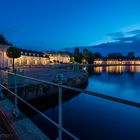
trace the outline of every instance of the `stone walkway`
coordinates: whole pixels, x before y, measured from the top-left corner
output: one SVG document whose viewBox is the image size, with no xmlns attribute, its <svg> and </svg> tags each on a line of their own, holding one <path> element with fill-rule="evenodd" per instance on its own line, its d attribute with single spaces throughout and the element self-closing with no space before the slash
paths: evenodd
<svg viewBox="0 0 140 140">
<path fill-rule="evenodd" d="M 61 72 L 64 76 L 64 80 L 67 78 L 74 78 L 84 75 L 84 74 L 87 75 L 85 72 L 81 71 L 76 72 L 71 70 L 60 69 L 50 68 L 33 68 L 29 69 L 25 69 L 24 75 L 25 74 L 27 76 L 32 77 L 43 80 L 50 81 L 56 80 L 56 77 L 58 73 L 59 75 Z"/>
<path fill-rule="evenodd" d="M 3 99 L 5 100 L 0 100 L 0 105 L 2 108 L 3 113 L 7 115 L 8 120 L 10 120 L 10 125 L 11 127 L 19 138 L 17 139 L 24 140 L 49 140 L 49 139 L 45 134 L 41 132 L 39 128 L 32 123 L 22 112 L 20 112 L 20 116 L 17 118 L 14 116 L 13 115 L 14 105 L 6 98 Z M 2 122 L 0 119 L 0 140 L 16 140 L 16 139 L 13 134 L 14 139 L 12 139 L 12 138 L 6 130 L 2 124 Z"/>
<path fill-rule="evenodd" d="M 1 117 L 0 119 L 0 140 L 11 140 L 11 136 L 6 130 L 3 123 L 2 122 Z"/>
<path fill-rule="evenodd" d="M 4 97 L 0 98 L 0 140 L 13 140 L 13 137 L 9 130 L 10 129 L 6 129 L 9 128 L 9 124 L 7 127 L 7 121 L 6 123 L 4 122 L 6 118 L 5 118 L 4 114 L 5 115 L 2 109 L 3 108 L 1 104 L 1 102 L 5 101 L 4 100 Z"/>
</svg>

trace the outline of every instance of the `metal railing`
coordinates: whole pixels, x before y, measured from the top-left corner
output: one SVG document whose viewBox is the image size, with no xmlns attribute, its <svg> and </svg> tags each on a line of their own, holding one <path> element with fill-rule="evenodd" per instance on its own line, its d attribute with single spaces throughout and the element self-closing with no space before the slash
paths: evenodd
<svg viewBox="0 0 140 140">
<path fill-rule="evenodd" d="M 59 100 L 58 109 L 59 109 L 58 114 L 58 123 L 57 123 L 49 117 L 47 116 L 36 108 L 26 101 L 19 96 L 17 94 L 17 76 L 40 82 L 42 81 L 34 78 L 33 79 L 30 77 L 25 76 L 10 72 L 6 71 L 4 71 L 8 74 L 14 75 L 15 79 L 14 84 L 14 92 L 9 89 L 0 82 L 0 95 L 3 96 L 2 92 L 2 88 L 6 90 L 10 93 L 15 96 L 14 101 L 14 105 L 15 107 L 13 112 L 16 118 L 17 117 L 20 115 L 20 114 L 18 110 L 17 103 L 17 99 L 24 103 L 40 115 L 50 122 L 55 126 L 57 127 L 59 131 L 58 130 L 59 137 L 56 139 L 61 140 L 62 140 L 62 132 L 66 133 L 69 136 L 75 140 L 80 140 L 80 139 L 64 128 L 63 129 L 62 122 L 62 77 L 63 79 L 62 75 L 59 75 L 57 76 L 58 80 L 58 84 L 53 83 L 55 84 L 54 85 L 58 86 L 58 91 L 59 97 L 58 95 Z M 46 83 L 50 84 L 53 82 L 47 82 Z"/>
<path fill-rule="evenodd" d="M 124 104 L 129 105 L 131 106 L 140 108 L 140 103 L 138 103 L 131 101 L 126 100 L 119 98 L 118 98 L 111 96 L 105 95 L 82 89 L 69 86 L 65 85 L 62 84 L 63 75 L 58 75 L 58 83 L 56 83 L 39 79 L 22 75 L 6 71 L 7 74 L 10 74 L 15 76 L 15 91 L 13 92 L 10 90 L 5 86 L 0 83 L 0 87 L 4 88 L 6 90 L 15 96 L 15 103 L 14 101 L 15 107 L 15 114 L 18 115 L 17 106 L 17 99 L 18 99 L 27 105 L 46 119 L 59 129 L 59 140 L 62 140 L 62 132 L 66 133 L 68 135 L 72 138 L 76 140 L 79 140 L 79 138 L 75 136 L 63 127 L 62 122 L 62 88 L 63 88 L 74 91 L 80 92 L 91 95 L 108 100 Z M 58 95 L 59 93 L 58 99 L 59 97 L 58 107 L 59 111 L 58 112 L 58 123 L 57 123 L 47 116 L 41 112 L 36 108 L 23 99 L 17 95 L 17 86 L 16 79 L 17 77 L 21 77 L 27 79 L 39 82 L 55 86 L 59 87 L 58 88 Z"/>
<path fill-rule="evenodd" d="M 57 83 L 52 82 L 48 81 L 35 78 L 22 75 L 18 74 L 15 74 L 11 72 L 7 72 L 7 73 L 21 77 L 27 79 L 35 81 L 40 82 L 51 85 L 59 87 L 59 86 L 63 88 L 75 91 L 84 93 L 95 96 L 101 98 L 117 102 L 124 104 L 125 104 L 136 107 L 140 108 L 140 103 L 138 103 L 131 101 L 115 97 L 111 96 L 98 93 L 92 92 L 94 91 L 90 91 L 83 89 L 77 88 L 65 85 L 60 85 Z"/>
</svg>

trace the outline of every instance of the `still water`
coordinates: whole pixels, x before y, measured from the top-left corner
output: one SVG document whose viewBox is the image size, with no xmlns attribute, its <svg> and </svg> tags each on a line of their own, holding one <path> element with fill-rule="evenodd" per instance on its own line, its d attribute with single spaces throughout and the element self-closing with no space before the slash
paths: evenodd
<svg viewBox="0 0 140 140">
<path fill-rule="evenodd" d="M 140 140 L 140 108 L 133 107 L 119 103 L 117 103 L 89 95 L 82 93 L 78 94 L 70 95 L 62 95 L 67 96 L 63 103 L 63 127 L 65 128 L 81 139 L 84 140 Z M 82 68 L 89 72 L 89 80 L 87 88 L 88 90 L 100 93 L 133 101 L 140 103 L 140 66 L 111 66 L 109 67 L 94 67 Z M 57 129 L 47 121 L 39 115 L 35 114 L 30 118 L 38 127 L 52 139 L 55 139 L 57 135 Z M 57 103 L 57 98 L 49 99 L 42 101 L 38 107 L 40 110 L 42 105 L 43 107 L 42 112 L 53 119 L 53 120 L 57 121 L 57 117 L 58 110 Z M 70 139 L 64 135 L 64 139 Z"/>
</svg>

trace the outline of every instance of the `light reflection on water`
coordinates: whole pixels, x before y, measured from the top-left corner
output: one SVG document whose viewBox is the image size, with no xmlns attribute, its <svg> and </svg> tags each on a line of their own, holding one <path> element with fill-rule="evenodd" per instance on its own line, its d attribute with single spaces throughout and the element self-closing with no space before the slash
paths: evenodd
<svg viewBox="0 0 140 140">
<path fill-rule="evenodd" d="M 89 84 L 87 88 L 89 90 L 96 92 L 113 96 L 134 101 L 140 102 L 140 88 L 139 84 L 140 80 L 140 66 L 108 66 L 106 67 L 93 67 L 92 74 L 89 79 Z"/>
<path fill-rule="evenodd" d="M 129 72 L 135 72 L 133 73 L 138 72 L 140 72 L 140 66 L 133 66 L 135 65 L 129 66 L 125 66 L 119 65 L 121 66 L 117 65 L 119 66 L 102 66 L 88 67 L 83 67 L 82 69 L 85 71 L 90 71 L 92 73 L 96 73 L 96 74 L 100 73 L 101 74 L 103 72 L 111 73 L 115 73 L 118 74 L 116 73 L 120 74 L 118 73 Z"/>
<path fill-rule="evenodd" d="M 96 73 L 102 73 L 104 71 L 108 73 L 121 73 L 129 71 L 130 72 L 140 72 L 140 66 L 133 66 L 135 65 L 131 66 L 125 66 L 119 65 L 121 66 L 103 66 L 105 67 L 99 66 L 93 67 L 93 71 Z"/>
<path fill-rule="evenodd" d="M 139 132 L 140 128 L 140 109 L 126 105 L 98 98 L 87 94 L 82 93 L 74 96 L 70 99 L 65 101 L 63 104 L 63 124 L 64 128 L 66 128 L 71 132 L 83 140 L 139 140 L 140 138 Z M 140 66 L 111 66 L 109 67 L 89 67 L 84 69 L 88 71 L 90 76 L 89 79 L 89 84 L 87 88 L 88 90 L 117 97 L 126 99 L 138 102 L 140 102 L 140 85 L 139 87 L 140 79 Z M 49 125 L 49 123 L 38 115 L 34 115 L 31 119 L 41 130 L 49 136 L 56 138 L 57 134 L 57 130 L 52 129 L 52 125 Z M 57 121 L 58 106 L 56 106 L 45 110 L 42 112 L 56 121 Z"/>
</svg>

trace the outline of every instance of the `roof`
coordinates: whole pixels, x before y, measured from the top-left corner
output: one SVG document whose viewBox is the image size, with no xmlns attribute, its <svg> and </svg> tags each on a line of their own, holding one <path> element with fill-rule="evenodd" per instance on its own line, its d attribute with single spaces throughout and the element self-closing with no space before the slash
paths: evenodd
<svg viewBox="0 0 140 140">
<path fill-rule="evenodd" d="M 30 50 L 23 49 L 19 49 L 21 50 L 21 54 L 27 56 L 41 57 L 49 58 L 50 57 L 42 52 Z"/>
<path fill-rule="evenodd" d="M 70 55 L 64 52 L 58 52 L 50 51 L 46 51 L 48 52 L 44 52 L 44 54 L 49 55 L 53 55 L 54 56 L 59 55 L 64 56 L 68 56 Z"/>
</svg>

